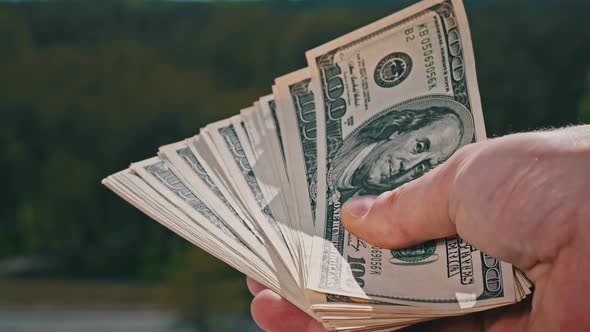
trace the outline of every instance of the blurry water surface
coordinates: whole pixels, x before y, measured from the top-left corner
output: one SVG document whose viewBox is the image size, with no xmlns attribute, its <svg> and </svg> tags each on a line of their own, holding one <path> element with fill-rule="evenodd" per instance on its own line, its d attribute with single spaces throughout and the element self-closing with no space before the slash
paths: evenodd
<svg viewBox="0 0 590 332">
<path fill-rule="evenodd" d="M 156 309 L 134 310 L 122 310 L 118 309 L 106 310 L 46 309 L 0 309 L 0 332 L 127 332 L 131 331 L 140 332 L 195 332 L 194 327 L 190 328 L 180 323 L 172 313 Z M 235 331 L 258 331 L 250 321 L 230 318 L 225 320 L 229 325 L 233 325 Z"/>
<path fill-rule="evenodd" d="M 65 310 L 43 309 L 34 309 L 32 310 L 0 310 L 0 332 L 101 332 L 105 331 L 116 332 L 140 331 L 145 332 L 184 332 L 195 331 L 181 327 L 171 313 L 155 310 Z"/>
</svg>

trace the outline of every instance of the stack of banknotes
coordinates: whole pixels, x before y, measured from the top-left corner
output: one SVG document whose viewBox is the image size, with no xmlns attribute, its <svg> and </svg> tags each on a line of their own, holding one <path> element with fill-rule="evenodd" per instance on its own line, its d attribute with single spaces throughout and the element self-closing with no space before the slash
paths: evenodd
<svg viewBox="0 0 590 332">
<path fill-rule="evenodd" d="M 273 290 L 324 324 L 330 331 L 390 331 L 427 320 L 485 310 L 518 302 L 530 294 L 531 284 L 519 270 L 480 251 L 457 236 L 434 240 L 404 250 L 386 250 L 367 243 L 347 232 L 340 223 L 340 207 L 350 198 L 363 195 L 378 195 L 419 177 L 446 160 L 460 147 L 486 138 L 467 17 L 461 0 L 426 0 L 307 52 L 308 67 L 276 79 L 270 95 L 262 97 L 233 117 L 205 126 L 196 136 L 160 148 L 156 157 L 132 164 L 130 168 L 110 176 L 102 182 L 113 191 L 161 224 L 235 268 Z"/>
</svg>

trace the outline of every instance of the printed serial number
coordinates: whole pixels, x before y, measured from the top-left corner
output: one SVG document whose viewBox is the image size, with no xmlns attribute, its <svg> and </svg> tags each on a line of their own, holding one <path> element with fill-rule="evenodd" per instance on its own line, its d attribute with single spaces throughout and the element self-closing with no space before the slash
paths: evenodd
<svg viewBox="0 0 590 332">
<path fill-rule="evenodd" d="M 416 40 L 416 35 L 421 38 L 420 41 L 420 45 L 423 57 L 423 62 L 425 66 L 426 72 L 426 83 L 429 91 L 433 89 L 438 87 L 438 79 L 435 64 L 434 52 L 431 39 L 429 30 L 427 25 L 423 23 L 416 28 L 410 28 L 405 30 L 406 42 L 410 42 Z"/>
</svg>

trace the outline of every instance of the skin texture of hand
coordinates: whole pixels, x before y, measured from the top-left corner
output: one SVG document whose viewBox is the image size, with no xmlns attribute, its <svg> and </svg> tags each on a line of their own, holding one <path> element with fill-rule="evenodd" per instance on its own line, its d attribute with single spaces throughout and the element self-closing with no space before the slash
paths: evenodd
<svg viewBox="0 0 590 332">
<path fill-rule="evenodd" d="M 590 331 L 590 306 L 586 303 L 590 295 L 590 167 L 590 125 L 558 130 L 511 135 L 469 145 L 461 149 L 442 165 L 419 179 L 376 197 L 357 197 L 346 203 L 342 210 L 342 222 L 351 233 L 368 242 L 386 248 L 403 248 L 428 240 L 458 234 L 465 240 L 481 250 L 521 269 L 536 286 L 532 301 L 464 317 L 452 318 L 411 327 L 408 331 Z M 253 281 L 248 279 L 248 287 L 255 296 L 251 308 L 254 319 L 266 332 L 323 332 L 321 325 L 274 293 Z"/>
</svg>

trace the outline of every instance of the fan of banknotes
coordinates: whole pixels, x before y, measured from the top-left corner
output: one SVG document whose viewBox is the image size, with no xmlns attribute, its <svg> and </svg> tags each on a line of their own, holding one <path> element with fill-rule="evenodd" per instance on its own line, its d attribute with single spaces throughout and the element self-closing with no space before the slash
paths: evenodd
<svg viewBox="0 0 590 332">
<path fill-rule="evenodd" d="M 479 311 L 518 302 L 530 294 L 532 285 L 519 270 L 480 251 L 456 236 L 431 241 L 404 250 L 386 250 L 362 241 L 346 231 L 340 223 L 340 206 L 354 196 L 381 194 L 419 177 L 446 160 L 460 147 L 486 138 L 467 17 L 461 0 L 427 0 L 306 52 L 308 67 L 276 79 L 270 95 L 261 98 L 235 116 L 206 126 L 196 136 L 160 148 L 157 157 L 132 164 L 130 168 L 105 178 L 103 183 L 127 201 L 166 227 L 240 271 L 270 288 L 334 331 L 390 331 L 427 320 Z"/>
</svg>

